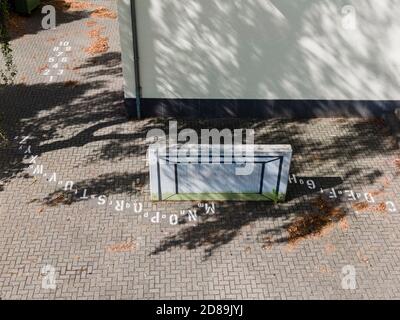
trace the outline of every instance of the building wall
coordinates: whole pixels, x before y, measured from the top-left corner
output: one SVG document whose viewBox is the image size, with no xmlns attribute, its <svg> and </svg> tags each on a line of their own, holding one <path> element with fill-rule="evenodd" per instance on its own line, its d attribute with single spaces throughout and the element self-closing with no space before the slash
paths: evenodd
<svg viewBox="0 0 400 320">
<path fill-rule="evenodd" d="M 400 3 L 396 0 L 174 0 L 136 0 L 142 92 L 144 98 L 166 99 L 208 99 L 297 100 L 400 100 Z M 131 30 L 126 8 L 121 11 L 122 47 L 127 88 L 134 88 L 132 77 L 133 64 L 131 46 L 123 45 L 129 41 L 126 31 Z M 129 5 L 129 0 L 119 0 L 120 9 Z M 133 97 L 131 90 L 126 90 L 126 96 Z"/>
<path fill-rule="evenodd" d="M 122 66 L 124 78 L 124 93 L 126 98 L 135 98 L 135 86 L 134 63 L 133 44 L 132 31 L 132 27 L 130 5 L 130 0 L 118 0 L 118 18 L 119 24 L 120 42 L 121 48 Z"/>
</svg>

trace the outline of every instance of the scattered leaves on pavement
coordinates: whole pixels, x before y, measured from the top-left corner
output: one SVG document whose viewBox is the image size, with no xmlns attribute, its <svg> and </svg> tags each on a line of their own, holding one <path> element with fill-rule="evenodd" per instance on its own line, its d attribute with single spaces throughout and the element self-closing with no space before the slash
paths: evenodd
<svg viewBox="0 0 400 320">
<path fill-rule="evenodd" d="M 136 249 L 136 245 L 134 242 L 130 241 L 126 242 L 117 243 L 112 245 L 107 246 L 106 249 L 109 252 L 117 253 L 126 252 L 132 251 Z"/>
</svg>

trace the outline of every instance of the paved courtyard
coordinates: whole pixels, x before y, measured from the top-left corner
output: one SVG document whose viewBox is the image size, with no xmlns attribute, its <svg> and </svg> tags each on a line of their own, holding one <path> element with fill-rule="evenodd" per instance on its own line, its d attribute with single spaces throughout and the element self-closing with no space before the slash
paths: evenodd
<svg viewBox="0 0 400 320">
<path fill-rule="evenodd" d="M 258 120 L 179 121 L 179 128 L 249 128 L 255 130 L 256 143 L 292 144 L 293 150 L 292 176 L 286 203 L 282 204 L 239 202 L 214 202 L 215 211 L 211 202 L 150 202 L 146 160 L 146 133 L 153 128 L 168 128 L 168 119 L 150 119 L 128 122 L 124 113 L 118 27 L 115 17 L 116 1 L 71 2 L 57 1 L 57 29 L 42 30 L 40 9 L 30 18 L 15 18 L 12 44 L 19 72 L 16 84 L 0 92 L 1 124 L 11 142 L 0 147 L 0 299 L 317 299 L 400 298 L 400 153 L 384 121 L 366 119 Z M 57 56 L 66 58 L 55 68 L 51 58 Z"/>
</svg>

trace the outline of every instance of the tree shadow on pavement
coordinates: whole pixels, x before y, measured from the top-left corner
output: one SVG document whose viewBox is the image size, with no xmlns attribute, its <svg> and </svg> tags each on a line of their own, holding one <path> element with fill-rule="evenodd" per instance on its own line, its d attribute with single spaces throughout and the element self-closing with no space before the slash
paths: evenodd
<svg viewBox="0 0 400 320">
<path fill-rule="evenodd" d="M 257 235 L 264 247 L 281 243 L 294 244 L 301 240 L 327 232 L 336 226 L 346 227 L 346 217 L 353 209 L 343 198 L 331 199 L 329 193 L 331 188 L 345 190 L 362 189 L 366 186 L 376 183 L 384 177 L 384 171 L 372 161 L 362 165 L 358 164 L 363 160 L 393 154 L 397 149 L 384 125 L 380 121 L 357 119 L 348 120 L 338 119 L 331 119 L 331 125 L 340 127 L 341 134 L 325 139 L 319 139 L 317 127 L 314 133 L 316 138 L 307 133 L 319 120 L 304 120 L 274 120 L 254 122 L 251 126 L 256 129 L 256 143 L 262 144 L 275 143 L 287 143 L 292 145 L 294 155 L 290 173 L 296 174 L 296 182 L 289 184 L 286 203 L 275 205 L 271 203 L 233 202 L 216 202 L 218 214 L 201 216 L 197 224 L 184 227 L 175 234 L 166 238 L 150 253 L 154 255 L 177 248 L 193 249 L 204 248 L 204 259 L 208 259 L 218 248 L 230 242 L 238 236 L 243 228 L 257 221 L 270 220 L 279 220 L 279 227 L 265 229 Z M 304 176 L 305 172 L 321 173 L 321 176 Z M 184 218 L 180 222 L 183 226 L 190 221 Z M 307 181 L 313 181 L 311 190 L 307 185 Z M 192 210 L 197 209 L 194 204 Z"/>
<path fill-rule="evenodd" d="M 108 89 L 106 80 L 91 79 L 90 81 L 69 86 L 65 83 L 16 84 L 0 88 L 2 128 L 9 139 L 9 144 L 1 146 L 0 163 L 0 180 L 4 185 L 23 172 L 28 166 L 27 160 L 31 158 L 31 154 L 25 154 L 23 147 L 31 146 L 32 154 L 40 156 L 50 152 L 77 147 L 84 147 L 91 143 L 99 143 L 100 149 L 98 153 L 88 155 L 88 161 L 106 159 L 113 159 L 126 156 L 125 142 L 130 144 L 129 153 L 138 156 L 145 154 L 145 149 L 140 145 L 149 128 L 158 123 L 158 119 L 152 119 L 141 122 L 132 121 L 128 123 L 123 102 L 123 95 L 122 86 L 113 90 Z M 102 75 L 119 76 L 120 69 L 116 62 L 119 58 L 119 54 L 111 52 L 94 58 L 90 58 L 78 68 L 94 75 L 93 66 L 100 67 Z M 121 124 L 128 124 L 128 129 L 134 128 L 123 133 L 119 131 Z M 19 142 L 28 135 L 29 139 L 21 146 Z"/>
<path fill-rule="evenodd" d="M 91 179 L 84 179 L 73 185 L 72 190 L 60 189 L 51 193 L 43 199 L 43 201 L 46 206 L 69 205 L 76 202 L 87 201 L 95 199 L 98 200 L 100 196 L 109 196 L 113 194 L 119 194 L 123 193 L 128 195 L 132 195 L 136 196 L 143 192 L 143 185 L 146 184 L 147 178 L 147 174 L 143 173 L 130 173 L 132 172 L 118 173 L 112 173 L 102 174 L 95 178 Z M 41 202 L 42 200 L 37 200 Z"/>
</svg>

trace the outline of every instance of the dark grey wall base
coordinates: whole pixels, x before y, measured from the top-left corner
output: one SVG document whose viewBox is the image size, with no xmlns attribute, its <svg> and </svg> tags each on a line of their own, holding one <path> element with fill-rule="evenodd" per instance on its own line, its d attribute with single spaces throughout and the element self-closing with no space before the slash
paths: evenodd
<svg viewBox="0 0 400 320">
<path fill-rule="evenodd" d="M 242 100 L 196 99 L 152 99 L 146 98 L 141 100 L 141 109 L 142 117 L 167 117 L 196 119 L 201 118 L 205 119 L 220 118 L 258 118 L 262 119 L 275 118 L 304 118 L 327 117 L 383 117 L 384 114 L 393 113 L 396 108 L 400 107 L 400 101 L 373 101 L 339 100 L 335 101 L 331 100 Z M 125 99 L 125 103 L 129 118 L 136 118 L 136 107 L 135 98 Z"/>
</svg>

